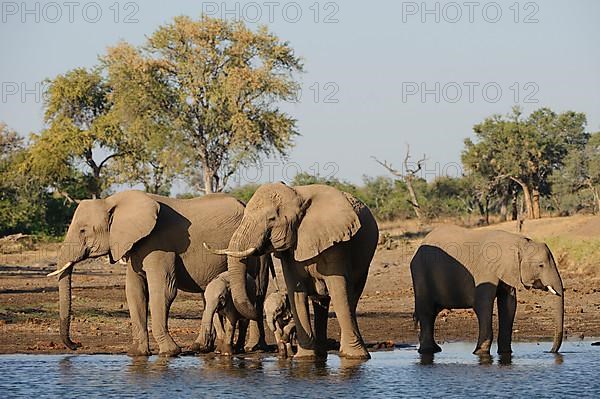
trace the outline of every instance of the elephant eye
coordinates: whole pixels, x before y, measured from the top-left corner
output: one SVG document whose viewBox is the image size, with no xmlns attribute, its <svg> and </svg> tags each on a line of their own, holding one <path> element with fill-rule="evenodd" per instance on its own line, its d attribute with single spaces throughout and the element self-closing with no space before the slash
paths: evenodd
<svg viewBox="0 0 600 399">
<path fill-rule="evenodd" d="M 539 267 L 542 268 L 545 266 L 543 264 L 539 264 Z"/>
</svg>

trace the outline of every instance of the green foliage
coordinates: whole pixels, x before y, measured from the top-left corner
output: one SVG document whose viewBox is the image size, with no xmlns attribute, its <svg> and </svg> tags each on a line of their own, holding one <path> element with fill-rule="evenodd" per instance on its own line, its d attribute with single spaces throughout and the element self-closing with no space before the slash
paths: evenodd
<svg viewBox="0 0 600 399">
<path fill-rule="evenodd" d="M 228 191 L 228 193 L 244 203 L 248 202 L 260 185 L 258 184 L 245 184 L 247 185 L 240 186 L 232 189 Z"/>
<path fill-rule="evenodd" d="M 0 236 L 17 233 L 52 235 L 56 236 L 63 234 L 72 215 L 74 207 L 65 206 L 64 201 L 55 197 L 47 191 L 42 183 L 31 178 L 21 171 L 19 167 L 26 155 L 26 149 L 23 139 L 3 123 L 0 123 Z"/>
<path fill-rule="evenodd" d="M 553 204 L 558 211 L 569 213 L 579 211 L 583 209 L 587 209 L 600 213 L 600 131 L 589 136 L 589 139 L 585 145 L 573 147 L 565 157 L 564 164 L 559 173 L 555 174 L 551 180 L 555 200 Z"/>
<path fill-rule="evenodd" d="M 108 97 L 109 90 L 98 71 L 76 68 L 50 81 L 45 102 L 45 121 L 48 127 L 39 134 L 32 134 L 32 144 L 22 165 L 22 170 L 30 172 L 32 176 L 58 191 L 65 191 L 65 187 L 71 185 L 73 179 L 78 179 L 86 189 L 85 198 L 98 197 L 110 187 L 110 180 L 106 167 L 108 160 L 121 155 L 122 131 L 110 123 L 107 113 L 110 108 Z"/>
<path fill-rule="evenodd" d="M 161 162 L 164 168 L 170 167 L 168 161 L 175 161 L 174 170 L 180 170 L 181 161 L 189 167 L 185 171 L 190 181 L 206 192 L 220 191 L 225 187 L 227 180 L 239 167 L 257 160 L 261 155 L 286 154 L 297 134 L 295 120 L 278 108 L 278 101 L 292 99 L 296 96 L 299 86 L 292 78 L 292 73 L 302 71 L 302 65 L 290 46 L 262 27 L 254 33 L 242 23 L 204 17 L 197 21 L 181 15 L 172 22 L 162 26 L 151 35 L 143 47 L 136 48 L 125 42 L 109 49 L 103 60 L 113 90 L 111 97 L 118 120 L 129 130 L 146 141 L 154 135 L 160 136 L 156 147 L 168 154 Z M 197 179 L 200 167 L 204 173 L 202 179 Z"/>
<path fill-rule="evenodd" d="M 476 125 L 473 129 L 477 137 L 477 142 L 466 139 L 462 159 L 467 171 L 477 177 L 481 184 L 480 191 L 488 195 L 512 188 L 505 181 L 509 179 L 519 184 L 527 198 L 534 197 L 527 205 L 531 216 L 535 218 L 539 214 L 536 201 L 537 194 L 550 195 L 550 175 L 563 167 L 567 154 L 573 151 L 581 151 L 590 136 L 585 132 L 586 114 L 569 111 L 558 114 L 547 108 L 542 108 L 533 112 L 528 118 L 522 119 L 520 108 L 513 108 L 513 112 L 506 117 L 495 115 Z"/>
</svg>

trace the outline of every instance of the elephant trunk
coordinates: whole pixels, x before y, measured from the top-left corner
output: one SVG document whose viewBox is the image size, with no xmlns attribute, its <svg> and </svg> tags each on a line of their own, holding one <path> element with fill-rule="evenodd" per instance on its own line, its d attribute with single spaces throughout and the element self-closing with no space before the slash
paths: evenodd
<svg viewBox="0 0 600 399">
<path fill-rule="evenodd" d="M 59 277 L 59 304 L 60 326 L 60 333 L 61 339 L 65 346 L 72 350 L 76 350 L 80 346 L 72 341 L 70 337 L 71 309 L 72 297 L 71 293 L 72 289 L 72 277 L 73 265 L 86 257 L 86 247 L 78 242 L 74 249 L 71 238 L 70 228 L 65 241 L 61 249 L 57 267 L 62 268 L 57 270 Z"/>
<path fill-rule="evenodd" d="M 70 335 L 71 311 L 71 287 L 72 281 L 71 274 L 72 274 L 70 269 L 60 278 L 59 285 L 59 301 L 60 323 L 60 333 L 61 339 L 65 346 L 72 350 L 77 350 L 78 345 L 71 340 Z"/>
<path fill-rule="evenodd" d="M 232 297 L 235 307 L 243 317 L 252 320 L 256 320 L 258 312 L 248 297 L 248 293 L 246 287 L 246 275 L 248 258 L 239 258 L 232 256 L 228 256 L 228 268 L 230 275 L 230 286 Z M 264 239 L 264 235 L 262 235 L 258 232 L 257 223 L 249 219 L 245 218 L 234 233 L 230 241 L 229 248 L 234 251 L 244 251 L 250 248 L 260 248 Z"/>
<path fill-rule="evenodd" d="M 233 301 L 236 309 L 243 317 L 252 320 L 257 320 L 257 310 L 250 300 L 248 294 L 246 287 L 246 274 L 247 264 L 246 266 L 247 259 L 242 259 L 231 257 L 228 257 L 228 268 L 230 275 L 230 287 Z"/>
<path fill-rule="evenodd" d="M 564 291 L 561 284 L 560 290 L 558 290 L 557 294 L 554 298 L 554 309 L 555 331 L 553 340 L 553 344 L 552 348 L 550 352 L 554 353 L 558 352 L 561 346 L 563 338 L 564 311 Z"/>
</svg>

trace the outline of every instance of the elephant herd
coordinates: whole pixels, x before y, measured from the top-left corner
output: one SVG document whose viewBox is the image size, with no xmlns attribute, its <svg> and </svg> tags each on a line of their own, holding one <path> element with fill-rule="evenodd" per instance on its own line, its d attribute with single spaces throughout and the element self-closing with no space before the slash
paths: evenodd
<svg viewBox="0 0 600 399">
<path fill-rule="evenodd" d="M 279 354 L 311 359 L 326 357 L 328 347 L 327 326 L 330 303 L 335 312 L 341 331 L 339 355 L 345 357 L 366 359 L 370 357 L 358 327 L 356 310 L 379 239 L 378 225 L 367 206 L 349 194 L 326 185 L 288 186 L 283 183 L 261 185 L 246 205 L 225 194 L 214 194 L 192 199 L 174 199 L 137 191 L 125 191 L 103 199 L 85 200 L 78 205 L 59 253 L 58 269 L 49 275 L 59 275 L 60 336 L 64 344 L 74 351 L 79 345 L 70 339 L 71 303 L 71 279 L 74 266 L 84 259 L 108 255 L 111 263 L 126 263 L 126 296 L 132 324 L 132 344 L 127 354 L 133 356 L 150 356 L 147 319 L 150 311 L 153 335 L 162 356 L 176 356 L 182 351 L 168 331 L 169 310 L 178 290 L 203 294 L 205 308 L 198 337 L 191 348 L 196 351 L 212 349 L 216 339 L 218 351 L 226 355 L 242 350 L 249 320 L 255 320 L 259 335 L 258 346 L 265 346 L 263 320 L 276 336 Z M 479 337 L 475 353 L 489 353 L 492 340 L 492 309 L 497 298 L 499 321 L 498 352 L 510 352 L 512 327 L 516 309 L 516 289 L 521 286 L 549 291 L 556 296 L 555 312 L 556 330 L 552 351 L 557 352 L 562 341 L 564 299 L 561 279 L 549 248 L 519 235 L 497 231 L 474 231 L 452 226 L 443 226 L 433 230 L 418 248 L 410 264 L 415 296 L 415 320 L 420 324 L 419 353 L 433 353 L 441 350 L 434 340 L 434 319 L 442 309 L 473 308 L 479 321 Z M 266 297 L 270 273 L 275 276 L 271 254 L 280 260 L 286 289 Z M 291 344 L 293 335 L 298 343 L 294 354 Z M 238 341 L 233 342 L 237 327 Z"/>
</svg>

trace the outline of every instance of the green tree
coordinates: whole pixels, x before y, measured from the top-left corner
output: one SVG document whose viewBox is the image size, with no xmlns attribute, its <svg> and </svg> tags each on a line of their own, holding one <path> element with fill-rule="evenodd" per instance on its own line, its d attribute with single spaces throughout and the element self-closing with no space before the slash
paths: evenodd
<svg viewBox="0 0 600 399">
<path fill-rule="evenodd" d="M 26 146 L 23 138 L 5 124 L 0 121 L 0 236 L 16 233 L 62 235 L 67 223 L 74 210 L 59 199 L 47 192 L 44 185 L 21 171 L 19 167 L 26 155 Z"/>
<path fill-rule="evenodd" d="M 482 177 L 487 183 L 489 192 L 493 192 L 506 178 L 516 182 L 522 190 L 529 218 L 540 218 L 540 195 L 550 195 L 549 178 L 553 172 L 562 167 L 565 157 L 570 150 L 584 145 L 588 136 L 585 130 L 586 119 L 585 114 L 570 111 L 558 114 L 546 108 L 542 108 L 533 112 L 527 119 L 522 119 L 520 108 L 513 108 L 513 113 L 506 118 L 495 114 L 473 128 L 478 142 L 466 139 L 462 159 L 467 171 Z"/>
<path fill-rule="evenodd" d="M 297 134 L 296 121 L 278 107 L 278 101 L 295 99 L 299 87 L 293 78 L 293 73 L 302 71 L 302 65 L 290 46 L 262 27 L 255 32 L 249 29 L 242 23 L 204 17 L 196 21 L 182 15 L 155 31 L 144 46 L 137 48 L 125 42 L 109 49 L 103 60 L 113 92 L 111 96 L 120 122 L 131 132 L 157 132 L 168 137 L 165 144 L 176 146 L 171 152 L 180 155 L 192 183 L 200 180 L 204 192 L 222 191 L 229 177 L 241 166 L 257 160 L 260 156 L 274 154 L 285 155 Z M 202 170 L 201 179 L 194 179 Z"/>
<path fill-rule="evenodd" d="M 124 155 L 128 151 L 120 146 L 123 136 L 121 130 L 111 123 L 107 116 L 110 106 L 108 99 L 109 88 L 98 71 L 78 68 L 57 77 L 49 82 L 48 90 L 46 94 L 44 120 L 48 127 L 39 134 L 31 134 L 32 143 L 22 167 L 36 177 L 46 182 L 48 186 L 68 197 L 67 187 L 72 185 L 74 179 L 79 179 L 86 188 L 85 197 L 99 197 L 111 184 L 108 165 L 111 159 Z"/>
<path fill-rule="evenodd" d="M 553 180 L 555 190 L 560 198 L 557 202 L 565 202 L 565 197 L 569 197 L 574 194 L 581 200 L 580 196 L 576 195 L 584 191 L 589 192 L 593 201 L 592 208 L 595 212 L 600 212 L 600 131 L 591 135 L 588 141 L 583 148 L 575 147 L 570 150 L 560 171 Z"/>
</svg>

